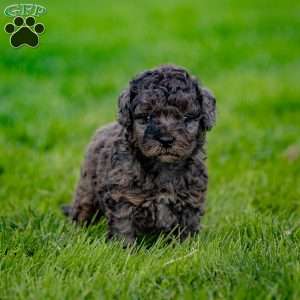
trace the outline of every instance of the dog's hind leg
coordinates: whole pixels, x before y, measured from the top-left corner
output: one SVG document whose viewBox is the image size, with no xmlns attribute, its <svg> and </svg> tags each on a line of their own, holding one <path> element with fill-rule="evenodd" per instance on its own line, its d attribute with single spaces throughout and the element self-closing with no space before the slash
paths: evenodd
<svg viewBox="0 0 300 300">
<path fill-rule="evenodd" d="M 64 206 L 62 211 L 74 221 L 81 224 L 87 224 L 94 223 L 99 220 L 102 214 L 103 214 L 96 200 L 96 196 L 93 188 L 88 181 L 88 179 L 81 176 L 76 191 L 73 204 L 70 206 Z"/>
<path fill-rule="evenodd" d="M 88 164 L 86 162 L 81 171 L 80 178 L 76 189 L 73 203 L 70 205 L 66 205 L 62 206 L 63 213 L 74 221 L 81 224 L 89 224 L 98 221 L 102 214 L 98 203 L 96 197 L 95 185 L 93 182 L 93 174 L 90 169 L 88 173 L 87 171 Z"/>
</svg>

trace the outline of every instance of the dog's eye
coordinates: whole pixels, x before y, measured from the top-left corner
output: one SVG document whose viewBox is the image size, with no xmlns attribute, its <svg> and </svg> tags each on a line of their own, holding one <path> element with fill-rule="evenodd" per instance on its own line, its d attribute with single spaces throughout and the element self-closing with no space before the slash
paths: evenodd
<svg viewBox="0 0 300 300">
<path fill-rule="evenodd" d="M 199 118 L 199 114 L 188 114 L 184 116 L 183 119 L 184 123 L 186 124 L 190 123 L 194 121 L 198 121 L 196 120 Z"/>
<path fill-rule="evenodd" d="M 149 121 L 150 123 L 151 117 L 149 114 L 139 114 L 135 116 L 135 119 L 144 124 L 148 123 Z"/>
<path fill-rule="evenodd" d="M 190 116 L 184 116 L 183 120 L 184 122 L 185 123 L 189 123 L 195 120 L 196 119 Z"/>
</svg>

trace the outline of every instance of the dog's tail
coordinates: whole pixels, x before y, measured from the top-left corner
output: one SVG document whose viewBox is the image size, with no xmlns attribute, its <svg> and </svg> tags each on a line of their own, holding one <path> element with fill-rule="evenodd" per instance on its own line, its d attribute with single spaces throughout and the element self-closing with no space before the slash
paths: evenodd
<svg viewBox="0 0 300 300">
<path fill-rule="evenodd" d="M 71 205 L 68 205 L 66 204 L 61 206 L 62 211 L 65 216 L 70 217 L 72 216 L 72 210 L 73 210 Z"/>
</svg>

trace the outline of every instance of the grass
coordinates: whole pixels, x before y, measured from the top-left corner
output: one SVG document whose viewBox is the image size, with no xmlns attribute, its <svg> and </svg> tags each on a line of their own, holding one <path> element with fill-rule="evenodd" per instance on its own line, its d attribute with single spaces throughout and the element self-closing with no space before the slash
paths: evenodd
<svg viewBox="0 0 300 300">
<path fill-rule="evenodd" d="M 299 157 L 300 139 L 300 58 L 300 2 L 295 0 L 279 1 L 189 1 L 169 0 L 100 2 L 95 0 L 74 2 L 53 0 L 40 2 L 48 8 L 48 14 L 40 19 L 47 26 L 38 49 L 11 49 L 4 30 L 0 37 L 0 299 L 296 299 L 300 299 L 300 161 Z M 176 240 L 167 245 L 161 237 L 150 247 L 143 243 L 134 249 L 123 250 L 118 243 L 105 243 L 106 226 L 104 222 L 87 229 L 74 227 L 61 216 L 59 206 L 71 199 L 86 145 L 96 128 L 115 119 L 117 96 L 134 74 L 140 71 L 169 61 L 187 67 L 215 92 L 218 102 L 218 123 L 209 135 L 208 144 L 210 181 L 206 215 L 203 220 L 204 229 L 198 237 L 180 244 Z M 3 26 L 10 19 L 3 16 L 0 21 Z M 4 0 L 1 4 L 1 9 L 12 2 Z"/>
</svg>

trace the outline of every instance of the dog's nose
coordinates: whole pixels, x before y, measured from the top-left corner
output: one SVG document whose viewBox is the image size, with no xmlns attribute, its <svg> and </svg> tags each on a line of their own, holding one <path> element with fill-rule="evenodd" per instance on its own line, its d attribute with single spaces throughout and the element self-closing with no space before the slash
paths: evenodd
<svg viewBox="0 0 300 300">
<path fill-rule="evenodd" d="M 158 139 L 161 144 L 165 147 L 170 147 L 174 142 L 175 138 L 170 136 L 160 136 Z"/>
</svg>

